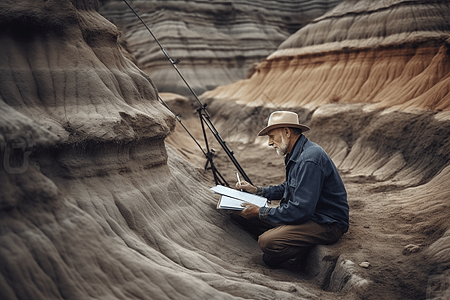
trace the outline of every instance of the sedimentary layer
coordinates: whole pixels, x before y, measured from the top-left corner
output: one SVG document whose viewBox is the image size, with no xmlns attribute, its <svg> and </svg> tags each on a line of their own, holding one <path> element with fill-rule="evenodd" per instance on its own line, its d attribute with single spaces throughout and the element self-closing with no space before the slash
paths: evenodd
<svg viewBox="0 0 450 300">
<path fill-rule="evenodd" d="M 123 55 L 118 40 L 119 31 L 97 13 L 97 1 L 72 1 L 53 2 L 3 1 L 0 5 L 0 40 L 4 49 L 0 54 L 0 148 L 2 157 L 0 173 L 0 299 L 131 299 L 240 299 L 336 299 L 336 294 L 319 290 L 317 286 L 297 278 L 262 267 L 258 244 L 229 220 L 229 216 L 215 209 L 216 199 L 206 187 L 213 184 L 165 144 L 166 138 L 173 131 L 175 119 L 157 100 L 157 90 L 152 80 Z M 349 178 L 372 180 L 379 189 L 405 189 L 397 194 L 383 196 L 382 204 L 389 204 L 392 212 L 409 219 L 400 224 L 409 232 L 412 228 L 430 236 L 431 246 L 422 246 L 437 265 L 447 269 L 448 262 L 447 188 L 444 183 L 448 180 L 448 113 L 429 110 L 402 111 L 388 110 L 362 103 L 320 103 L 302 107 L 293 100 L 285 103 L 277 98 L 278 81 L 261 80 L 264 89 L 255 92 L 264 106 L 236 92 L 237 103 L 226 97 L 208 100 L 210 110 L 221 132 L 229 127 L 228 137 L 256 147 L 267 141 L 253 136 L 267 121 L 268 114 L 274 109 L 288 108 L 299 112 L 301 120 L 313 128 L 307 137 L 322 144 Z M 353 263 L 344 256 L 326 255 L 337 267 L 324 278 L 334 292 L 344 289 L 339 295 L 351 299 L 349 289 L 365 280 L 341 271 Z M 420 44 L 432 54 L 413 60 L 415 66 L 439 56 L 445 63 L 445 44 Z M 254 169 L 255 176 L 261 177 L 261 156 L 255 156 L 253 151 L 242 151 Z M 393 70 L 394 75 L 412 70 L 405 67 Z M 282 172 L 265 179 L 284 178 Z M 186 112 L 189 106 L 182 102 L 180 112 Z M 294 72 L 284 80 L 295 80 Z M 336 72 L 332 77 L 339 77 L 344 73 Z M 336 64 L 345 57 L 335 57 Z M 346 84 L 342 80 L 334 89 Z M 395 83 L 401 88 L 403 80 Z"/>
<path fill-rule="evenodd" d="M 53 2 L 3 1 L 0 5 L 0 41 L 2 45 L 0 56 L 0 150 L 1 158 L 0 172 L 0 299 L 239 299 L 243 298 L 299 299 L 315 297 L 310 288 L 289 282 L 278 281 L 242 266 L 252 259 L 257 244 L 229 220 L 229 216 L 215 210 L 216 199 L 208 189 L 209 181 L 165 145 L 164 139 L 174 128 L 174 117 L 157 100 L 157 91 L 149 77 L 123 56 L 119 46 L 117 28 L 97 13 L 97 0 Z"/>
<path fill-rule="evenodd" d="M 266 105 L 270 103 L 281 106 L 301 106 L 313 108 L 323 104 L 336 102 L 351 103 L 378 103 L 378 107 L 418 108 L 437 110 L 449 110 L 449 47 L 450 27 L 449 20 L 445 17 L 450 11 L 450 5 L 445 1 L 435 1 L 431 3 L 423 1 L 385 1 L 375 4 L 370 1 L 359 1 L 354 6 L 352 1 L 346 1 L 327 14 L 315 20 L 294 34 L 263 62 L 259 64 L 251 78 L 240 81 L 232 85 L 219 87 L 213 91 L 205 93 L 204 97 L 235 99 L 255 105 Z"/>
<path fill-rule="evenodd" d="M 316 17 L 321 15 L 338 4 L 340 0 L 317 1 L 313 0 L 295 1 L 130 1 L 129 3 L 147 24 L 171 58 L 181 61 L 177 66 L 197 94 L 221 85 L 228 84 L 247 77 L 248 69 L 271 53 L 290 35 Z M 123 1 L 102 1 L 101 13 L 119 27 L 139 65 L 154 81 L 160 91 L 177 93 L 186 95 L 191 94 L 158 46 L 151 35 Z"/>
</svg>

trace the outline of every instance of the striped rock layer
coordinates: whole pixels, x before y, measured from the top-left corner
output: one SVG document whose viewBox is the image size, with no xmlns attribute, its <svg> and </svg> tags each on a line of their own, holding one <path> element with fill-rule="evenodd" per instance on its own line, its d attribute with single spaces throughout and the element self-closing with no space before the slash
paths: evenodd
<svg viewBox="0 0 450 300">
<path fill-rule="evenodd" d="M 197 94 L 221 85 L 225 85 L 247 77 L 248 71 L 252 65 L 268 56 L 290 35 L 314 18 L 321 15 L 338 4 L 339 0 L 318 1 L 314 0 L 292 1 L 258 1 L 251 0 L 247 1 L 129 1 L 129 3 L 146 23 L 173 61 L 180 60 L 178 68 Z M 131 52 L 136 58 L 139 65 L 154 81 L 160 92 L 173 92 L 190 96 L 189 90 L 175 71 L 149 32 L 122 0 L 102 1 L 101 13 L 120 28 Z"/>
<path fill-rule="evenodd" d="M 270 102 L 277 105 L 288 106 L 292 104 L 313 108 L 326 103 L 378 103 L 377 107 L 420 108 L 438 110 L 448 110 L 450 101 L 449 64 L 450 22 L 448 17 L 450 6 L 447 1 L 350 1 L 346 1 L 328 13 L 310 23 L 288 38 L 280 47 L 258 66 L 252 77 L 229 86 L 224 86 L 205 94 L 204 97 L 227 98 L 238 99 L 254 105 Z"/>
<path fill-rule="evenodd" d="M 279 281 L 275 287 L 271 278 L 242 267 L 243 263 L 250 260 L 257 245 L 231 224 L 228 217 L 215 210 L 216 199 L 205 186 L 208 181 L 166 146 L 163 139 L 174 129 L 174 118 L 157 100 L 157 91 L 150 78 L 122 55 L 118 42 L 118 29 L 98 13 L 97 0 L 33 1 L 7 1 L 0 3 L 0 140 L 0 299 L 233 299 L 250 298 L 295 299 L 314 296 L 311 292 L 295 283 Z"/>
</svg>

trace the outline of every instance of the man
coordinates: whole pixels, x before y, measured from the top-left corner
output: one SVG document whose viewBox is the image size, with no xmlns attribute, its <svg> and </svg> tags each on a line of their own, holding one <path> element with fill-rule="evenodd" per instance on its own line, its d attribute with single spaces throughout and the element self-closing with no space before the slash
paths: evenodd
<svg viewBox="0 0 450 300">
<path fill-rule="evenodd" d="M 348 229 L 349 221 L 347 195 L 344 185 L 334 164 L 331 159 L 321 147 L 307 139 L 302 133 L 309 130 L 307 126 L 299 124 L 297 113 L 285 111 L 278 111 L 271 114 L 267 126 L 259 132 L 258 136 L 269 135 L 268 145 L 274 147 L 279 155 L 285 156 L 286 176 L 286 181 L 279 185 L 264 188 L 251 185 L 247 182 L 236 183 L 236 187 L 251 193 L 262 195 L 269 200 L 281 200 L 280 205 L 276 207 L 261 207 L 248 203 L 244 203 L 244 210 L 240 211 L 236 220 L 252 233 L 258 236 L 258 243 L 263 253 L 263 261 L 271 268 L 281 267 L 283 263 L 290 259 L 299 258 L 313 246 L 317 244 L 330 244 L 338 240 Z"/>
</svg>

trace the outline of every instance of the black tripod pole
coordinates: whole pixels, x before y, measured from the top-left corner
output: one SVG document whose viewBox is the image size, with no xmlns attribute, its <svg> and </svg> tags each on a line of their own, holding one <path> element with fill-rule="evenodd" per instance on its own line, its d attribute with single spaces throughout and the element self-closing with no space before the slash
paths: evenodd
<svg viewBox="0 0 450 300">
<path fill-rule="evenodd" d="M 199 111 L 200 120 L 205 141 L 207 150 L 207 152 L 205 152 L 198 142 L 182 122 L 179 116 L 173 112 L 164 100 L 158 95 L 160 101 L 175 117 L 180 124 L 189 135 L 194 141 L 200 149 L 205 156 L 207 160 L 205 166 L 205 170 L 212 170 L 212 171 L 216 185 L 224 185 L 229 187 L 229 185 L 224 178 L 217 169 L 214 164 L 213 160 L 214 154 L 214 150 L 209 148 L 205 129 L 201 115 L 201 111 Z"/>
<path fill-rule="evenodd" d="M 208 145 L 207 137 L 204 125 L 204 121 L 203 121 L 201 108 L 197 109 L 199 115 L 200 121 L 202 128 L 203 133 L 207 152 L 205 156 L 206 156 L 207 160 L 205 165 L 205 169 L 211 169 L 211 170 L 213 174 L 216 185 L 224 185 L 228 187 L 230 186 L 217 169 L 213 161 L 214 154 L 214 150 L 209 148 L 209 143 Z M 210 165 L 210 167 L 207 166 Z"/>
<path fill-rule="evenodd" d="M 196 94 L 185 79 L 179 70 L 176 65 L 180 62 L 178 59 L 175 61 L 171 58 L 162 46 L 156 37 L 150 29 L 137 13 L 130 5 L 126 0 L 123 0 L 138 18 L 146 28 L 149 32 L 173 67 L 176 71 L 199 104 L 201 106 L 198 110 L 200 117 L 205 139 L 206 147 L 209 149 L 204 128 L 203 122 L 205 123 L 228 156 L 244 179 L 251 184 L 253 184 L 247 175 L 234 156 L 234 153 L 228 147 L 225 142 L 220 136 L 210 119 L 210 116 L 206 109 L 206 105 L 201 102 Z M 210 162 L 213 173 L 216 181 L 216 176 L 223 178 L 216 170 L 212 161 L 212 153 L 208 149 L 207 154 L 210 158 L 207 156 L 207 163 Z"/>
</svg>

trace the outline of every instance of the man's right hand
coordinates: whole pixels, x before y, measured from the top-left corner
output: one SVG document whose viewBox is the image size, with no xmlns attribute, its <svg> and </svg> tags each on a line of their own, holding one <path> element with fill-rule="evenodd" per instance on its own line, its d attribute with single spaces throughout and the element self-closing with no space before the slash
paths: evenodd
<svg viewBox="0 0 450 300">
<path fill-rule="evenodd" d="M 240 185 L 238 181 L 236 184 L 236 188 L 242 190 L 246 191 L 247 192 L 255 194 L 257 191 L 257 187 L 256 187 L 245 181 L 241 181 Z"/>
</svg>

